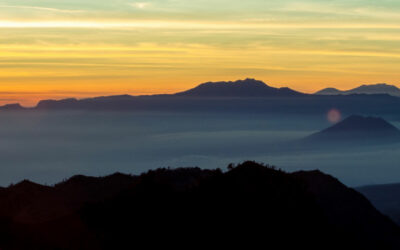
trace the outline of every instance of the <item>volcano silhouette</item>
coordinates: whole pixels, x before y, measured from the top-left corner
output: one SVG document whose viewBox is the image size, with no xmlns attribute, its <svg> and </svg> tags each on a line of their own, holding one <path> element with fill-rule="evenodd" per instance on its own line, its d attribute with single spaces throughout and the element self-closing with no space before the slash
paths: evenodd
<svg viewBox="0 0 400 250">
<path fill-rule="evenodd" d="M 352 142 L 357 143 L 361 142 L 380 143 L 391 143 L 400 142 L 400 130 L 382 118 L 374 117 L 366 117 L 357 115 L 353 115 L 330 127 L 311 135 L 306 138 L 307 141 L 317 143 L 317 142 L 328 143 L 338 143 L 343 142 L 350 143 Z"/>
</svg>

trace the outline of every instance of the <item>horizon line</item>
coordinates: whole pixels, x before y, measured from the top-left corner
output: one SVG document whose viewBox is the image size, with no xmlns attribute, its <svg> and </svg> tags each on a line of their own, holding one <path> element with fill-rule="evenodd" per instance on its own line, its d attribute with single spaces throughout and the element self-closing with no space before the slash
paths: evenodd
<svg viewBox="0 0 400 250">
<path fill-rule="evenodd" d="M 148 97 L 155 96 L 172 95 L 184 92 L 195 88 L 203 84 L 208 83 L 218 83 L 223 82 L 228 83 L 232 83 L 240 81 L 250 80 L 259 81 L 270 87 L 279 89 L 284 88 L 288 88 L 299 93 L 310 95 L 313 95 L 322 90 L 327 89 L 335 89 L 343 92 L 351 90 L 359 87 L 364 86 L 384 85 L 393 86 L 399 88 L 396 84 L 382 83 L 361 84 L 349 89 L 339 89 L 335 87 L 328 86 L 320 89 L 316 91 L 310 92 L 299 91 L 293 88 L 285 86 L 280 87 L 276 87 L 272 84 L 267 83 L 263 80 L 260 80 L 255 78 L 247 77 L 248 78 L 234 80 L 222 81 L 210 81 L 199 83 L 191 87 L 180 90 L 176 92 L 156 93 L 138 93 L 134 94 L 127 92 L 111 92 L 108 94 L 101 94 L 105 92 L 98 92 L 99 95 L 97 95 L 92 91 L 88 92 L 74 91 L 38 92 L 20 92 L 12 91 L 0 92 L 2 94 L 15 94 L 17 95 L 22 93 L 27 94 L 49 94 L 53 93 L 61 94 L 65 93 L 88 94 L 95 94 L 81 97 L 73 96 L 64 96 L 60 98 L 46 98 L 38 100 L 34 105 L 24 105 L 17 101 L 15 102 L 11 102 L 0 105 L 0 107 L 11 105 L 19 105 L 24 108 L 28 109 L 37 107 L 41 101 L 58 101 L 72 99 L 79 100 L 77 101 L 88 99 L 107 97 L 127 96 L 136 97 Z"/>
</svg>

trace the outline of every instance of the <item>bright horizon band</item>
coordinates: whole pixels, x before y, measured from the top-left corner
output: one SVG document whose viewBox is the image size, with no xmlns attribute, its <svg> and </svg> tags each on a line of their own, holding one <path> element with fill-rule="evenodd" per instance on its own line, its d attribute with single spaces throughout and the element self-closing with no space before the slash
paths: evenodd
<svg viewBox="0 0 400 250">
<path fill-rule="evenodd" d="M 122 0 L 117 2 L 103 1 L 59 1 L 37 0 L 34 5 L 26 0 L 4 0 L 0 5 L 0 104 L 17 102 L 33 107 L 39 99 L 75 97 L 79 98 L 100 95 L 127 94 L 137 95 L 142 94 L 172 93 L 185 90 L 207 81 L 225 81 L 241 79 L 249 77 L 259 79 L 274 87 L 286 86 L 302 92 L 311 93 L 325 87 L 335 87 L 341 89 L 349 89 L 363 84 L 386 83 L 399 86 L 400 40 L 400 3 L 384 0 L 377 3 L 373 1 L 336 0 L 328 2 L 320 0 L 299 1 L 287 0 L 271 3 L 260 0 L 240 1 L 212 0 L 165 0 L 139 2 Z"/>
</svg>

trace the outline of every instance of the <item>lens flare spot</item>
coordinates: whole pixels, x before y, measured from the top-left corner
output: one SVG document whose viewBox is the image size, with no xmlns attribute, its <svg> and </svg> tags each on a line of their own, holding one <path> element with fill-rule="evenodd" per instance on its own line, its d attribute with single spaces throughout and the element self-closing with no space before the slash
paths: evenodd
<svg viewBox="0 0 400 250">
<path fill-rule="evenodd" d="M 331 109 L 327 114 L 327 120 L 331 123 L 333 124 L 338 122 L 340 121 L 342 116 L 341 115 L 340 111 L 336 109 Z"/>
</svg>

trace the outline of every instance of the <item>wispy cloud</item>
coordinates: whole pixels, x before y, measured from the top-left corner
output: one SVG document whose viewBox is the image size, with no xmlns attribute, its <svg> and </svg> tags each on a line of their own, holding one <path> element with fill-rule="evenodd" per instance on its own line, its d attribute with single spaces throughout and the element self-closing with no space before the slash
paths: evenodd
<svg viewBox="0 0 400 250">
<path fill-rule="evenodd" d="M 35 10 L 52 12 L 67 13 L 82 13 L 86 11 L 82 10 L 79 10 L 63 9 L 46 7 L 32 6 L 12 5 L 0 5 L 0 8 L 4 8 L 21 9 L 26 9 Z"/>
<path fill-rule="evenodd" d="M 303 1 L 301 2 L 290 2 L 279 7 L 278 6 L 278 10 L 285 12 L 298 12 L 319 14 L 328 15 L 332 15 L 351 16 L 372 18 L 385 19 L 399 19 L 400 15 L 398 11 L 385 7 L 381 7 L 377 6 L 371 7 L 360 5 L 351 5 L 351 1 L 349 4 L 343 4 L 332 2 L 311 2 Z"/>
<path fill-rule="evenodd" d="M 174 21 L 156 20 L 150 21 L 134 20 L 121 22 L 119 21 L 77 21 L 73 20 L 59 21 L 18 21 L 0 20 L 0 28 L 101 28 L 105 29 L 122 28 L 142 28 L 155 29 L 159 28 L 164 29 L 187 29 L 210 30 L 240 30 L 247 29 L 251 30 L 270 29 L 400 29 L 400 24 L 382 23 L 315 23 L 311 24 L 306 22 L 302 23 L 273 23 L 229 22 L 215 22 L 193 21 Z"/>
</svg>

